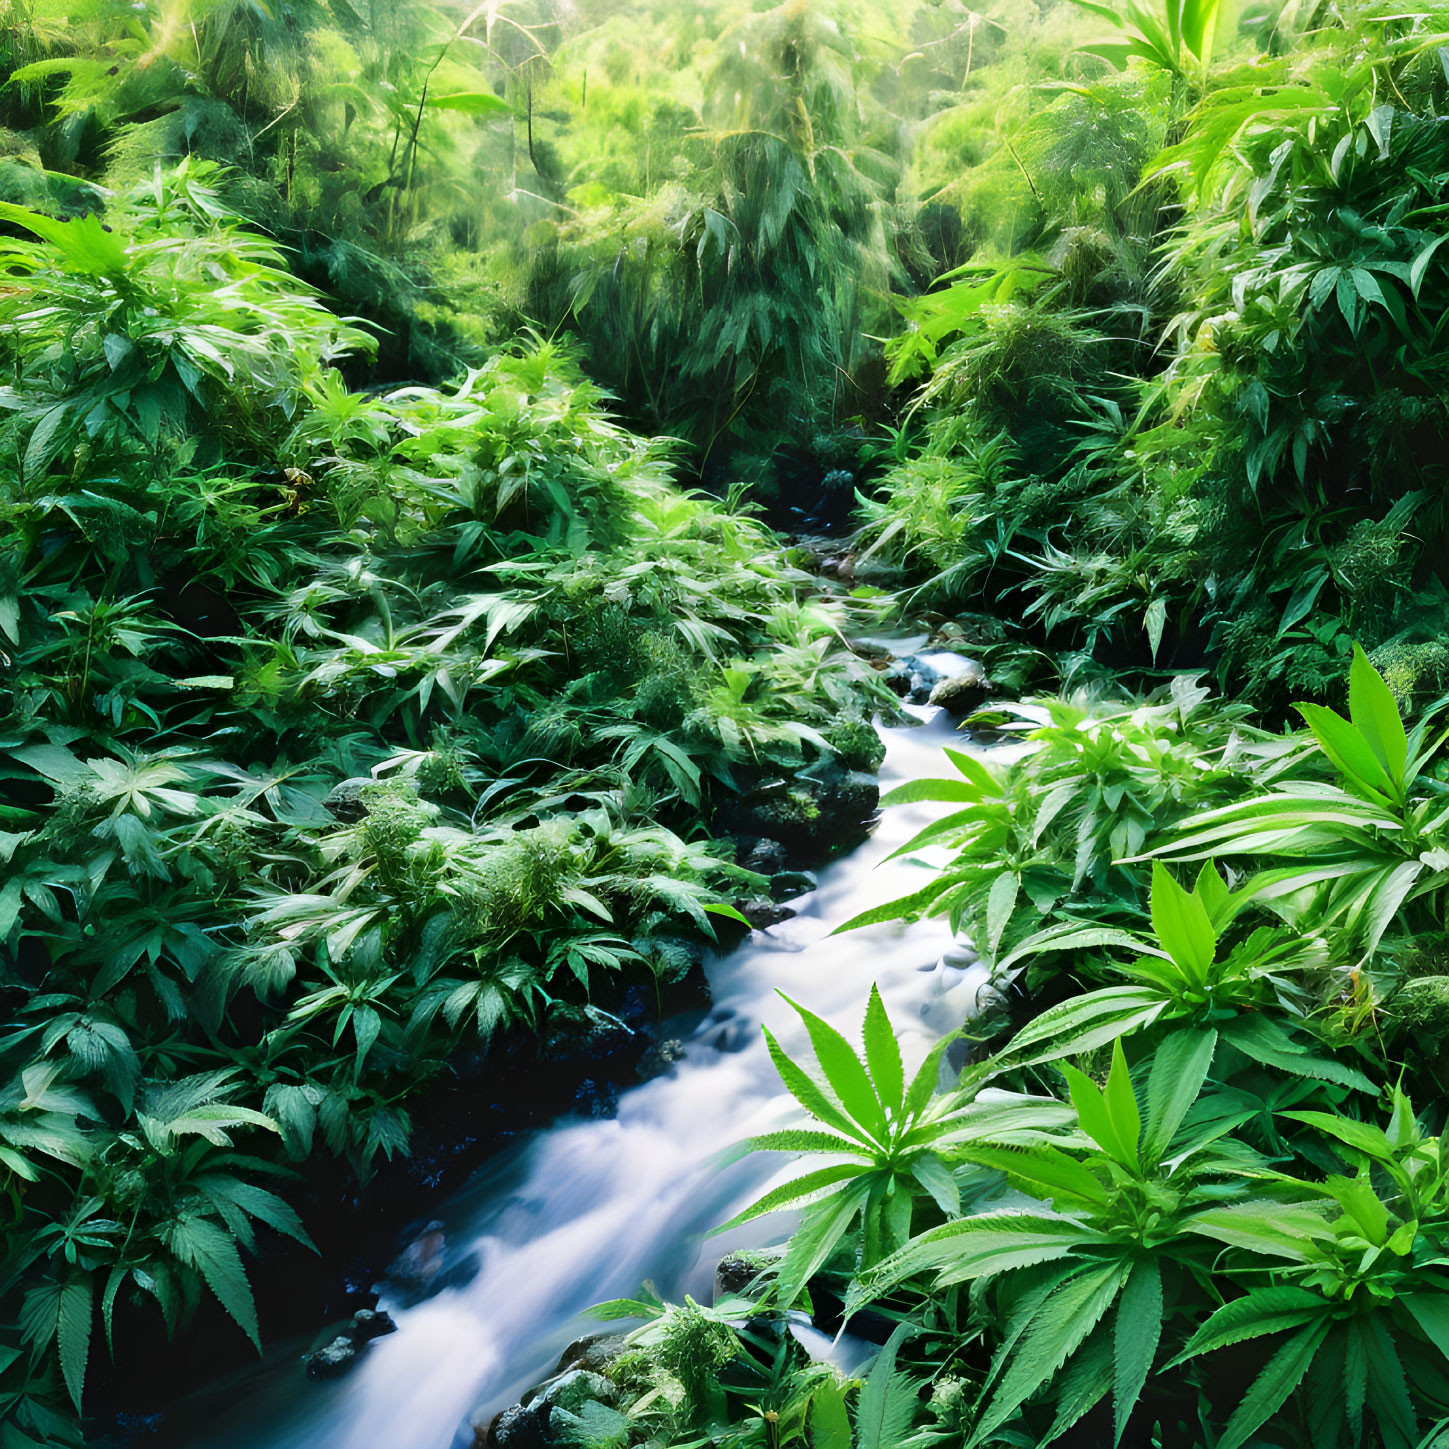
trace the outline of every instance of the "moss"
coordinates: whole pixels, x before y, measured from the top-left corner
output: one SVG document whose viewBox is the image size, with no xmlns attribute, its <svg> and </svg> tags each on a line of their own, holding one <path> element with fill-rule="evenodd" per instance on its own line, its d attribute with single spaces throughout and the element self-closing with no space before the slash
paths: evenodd
<svg viewBox="0 0 1449 1449">
<path fill-rule="evenodd" d="M 681 1382 L 692 1403 L 698 1405 L 706 1398 L 709 1388 L 722 1368 L 736 1355 L 737 1343 L 731 1330 L 717 1319 L 710 1316 L 687 1295 L 684 1304 L 671 1309 L 662 1324 L 662 1334 L 656 1352 L 658 1363 Z"/>
<path fill-rule="evenodd" d="M 875 773 L 887 753 L 884 743 L 872 725 L 859 715 L 842 719 L 824 731 L 826 740 L 839 752 L 842 762 L 848 769 Z"/>
<path fill-rule="evenodd" d="M 624 1391 L 624 1397 L 629 1398 L 641 1395 L 653 1386 L 654 1366 L 652 1356 L 644 1350 L 635 1348 L 619 1354 L 603 1369 L 604 1376 Z"/>
</svg>

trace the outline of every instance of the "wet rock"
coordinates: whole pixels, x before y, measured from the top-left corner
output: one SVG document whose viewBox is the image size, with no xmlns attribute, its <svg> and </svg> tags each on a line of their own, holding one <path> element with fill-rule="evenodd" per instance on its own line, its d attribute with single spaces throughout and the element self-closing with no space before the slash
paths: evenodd
<svg viewBox="0 0 1449 1449">
<path fill-rule="evenodd" d="M 766 1265 L 761 1255 L 749 1253 L 732 1253 L 720 1259 L 717 1263 L 714 1282 L 714 1302 L 723 1297 L 743 1293 L 759 1274 Z"/>
<path fill-rule="evenodd" d="M 749 922 L 753 929 L 762 930 L 791 918 L 796 915 L 795 911 L 767 897 L 755 897 L 735 902 L 736 908 Z"/>
<path fill-rule="evenodd" d="M 435 1220 L 427 1223 L 386 1269 L 386 1277 L 401 1288 L 418 1291 L 422 1297 L 435 1290 L 433 1286 L 443 1271 L 446 1245 L 444 1223 Z"/>
<path fill-rule="evenodd" d="M 817 880 L 813 873 L 802 871 L 784 871 L 771 876 L 769 888 L 771 900 L 777 902 L 793 899 L 817 889 Z"/>
<path fill-rule="evenodd" d="M 611 1405 L 617 1400 L 618 1391 L 615 1385 L 595 1371 L 583 1367 L 566 1370 L 524 1396 L 523 1401 L 502 1411 L 481 1434 L 475 1433 L 475 1439 L 496 1449 L 545 1449 L 564 1440 L 553 1429 L 553 1416 L 557 1410 L 566 1415 L 577 1415 L 590 1401 Z"/>
<path fill-rule="evenodd" d="M 547 1416 L 532 1405 L 517 1404 L 505 1409 L 494 1418 L 483 1436 L 483 1442 L 497 1449 L 547 1449 Z"/>
<path fill-rule="evenodd" d="M 989 686 L 983 667 L 976 661 L 952 652 L 934 651 L 909 655 L 893 662 L 886 674 L 887 683 L 899 694 L 917 704 L 935 703 L 947 708 L 949 699 L 961 698 L 960 714 L 979 704 Z M 981 688 L 981 696 L 973 703 L 966 703 L 972 686 Z M 937 699 L 932 696 L 939 687 L 943 696 Z M 942 687 L 955 683 L 955 688 Z"/>
<path fill-rule="evenodd" d="M 969 636 L 961 624 L 953 620 L 949 620 L 938 627 L 932 636 L 931 642 L 933 646 L 945 651 L 958 651 L 969 645 Z"/>
<path fill-rule="evenodd" d="M 815 804 L 824 823 L 818 843 L 820 858 L 828 858 L 847 850 L 866 838 L 875 820 L 880 798 L 879 784 L 872 775 L 854 771 L 842 771 L 836 778 L 822 781 L 815 795 Z"/>
<path fill-rule="evenodd" d="M 811 827 L 818 815 L 811 792 L 803 786 L 792 786 L 782 780 L 772 780 L 759 785 L 742 798 L 727 803 L 717 815 L 716 828 L 723 828 L 733 833 L 762 836 L 779 841 L 785 850 L 793 851 L 802 840 L 808 840 Z"/>
<path fill-rule="evenodd" d="M 370 777 L 355 777 L 344 780 L 335 786 L 322 802 L 337 820 L 351 823 L 361 820 L 366 814 L 367 790 L 376 788 L 376 782 Z"/>
<path fill-rule="evenodd" d="M 899 696 L 903 698 L 910 696 L 912 686 L 912 669 L 903 660 L 894 660 L 884 667 L 883 673 L 886 684 Z"/>
<path fill-rule="evenodd" d="M 848 642 L 853 653 L 875 666 L 884 667 L 894 658 L 892 648 L 881 641 L 869 638 L 851 637 Z"/>
<path fill-rule="evenodd" d="M 985 702 L 990 684 L 981 665 L 975 661 L 967 661 L 970 667 L 956 675 L 938 680 L 931 689 L 927 699 L 928 704 L 938 706 L 955 715 L 965 715 L 977 709 Z"/>
<path fill-rule="evenodd" d="M 773 875 L 785 867 L 786 849 L 778 841 L 763 837 L 751 838 L 740 840 L 739 864 L 746 869 L 762 875 Z"/>
<path fill-rule="evenodd" d="M 828 742 L 839 754 L 840 763 L 845 769 L 874 773 L 885 759 L 885 743 L 871 722 L 861 717 L 848 716 L 830 725 L 823 732 Z"/>
<path fill-rule="evenodd" d="M 340 1377 L 352 1366 L 360 1351 L 359 1345 L 346 1335 L 339 1335 L 328 1344 L 305 1356 L 305 1371 L 308 1378 L 318 1381 Z"/>
<path fill-rule="evenodd" d="M 575 1110 L 581 1115 L 592 1120 L 601 1120 L 614 1116 L 618 1110 L 619 1089 L 617 1084 L 610 1081 L 589 1078 L 579 1083 L 574 1095 Z"/>
<path fill-rule="evenodd" d="M 602 1077 L 608 1074 L 610 1060 L 627 1052 L 636 1035 L 635 1029 L 619 1017 L 600 1012 L 586 1029 L 580 1030 L 580 1024 L 563 1019 L 550 1023 L 545 1032 L 540 1053 L 545 1060 L 562 1065 L 569 1064 L 579 1071 L 581 1077 Z"/>
<path fill-rule="evenodd" d="M 555 1371 L 556 1376 L 579 1368 L 597 1374 L 607 1368 L 619 1355 L 629 1349 L 628 1334 L 600 1332 L 583 1336 L 570 1344 L 560 1356 Z"/>
<path fill-rule="evenodd" d="M 481 1268 L 477 1254 L 471 1254 L 450 1263 L 446 1254 L 446 1243 L 442 1222 L 433 1221 L 428 1223 L 388 1266 L 385 1275 L 391 1290 L 391 1295 L 402 1307 L 411 1307 L 448 1288 L 460 1287 L 471 1281 Z"/>
<path fill-rule="evenodd" d="M 965 971 L 979 962 L 979 954 L 973 945 L 964 941 L 959 941 L 946 948 L 939 959 L 938 965 L 943 968 Z"/>
<path fill-rule="evenodd" d="M 361 1309 L 353 1315 L 351 1337 L 358 1342 L 364 1342 L 393 1333 L 397 1330 L 397 1325 L 388 1312 L 371 1309 Z"/>
<path fill-rule="evenodd" d="M 849 517 L 854 500 L 855 475 L 850 469 L 835 467 L 819 475 L 812 499 L 807 486 L 800 488 L 800 501 L 802 506 L 791 507 L 789 512 L 801 518 L 807 528 L 829 531 L 839 528 Z"/>
<path fill-rule="evenodd" d="M 661 1074 L 686 1056 L 685 1047 L 679 1039 L 670 1038 L 656 1044 L 640 1060 L 637 1070 L 640 1080 L 645 1080 Z"/>
<path fill-rule="evenodd" d="M 731 1054 L 743 1049 L 751 1038 L 752 1034 L 740 1021 L 726 1021 L 720 1025 L 718 1030 L 704 1038 L 707 1045 L 724 1054 Z"/>
<path fill-rule="evenodd" d="M 339 1330 L 331 1340 L 304 1357 L 305 1372 L 312 1380 L 324 1380 L 339 1377 L 350 1369 L 366 1344 L 374 1339 L 396 1331 L 396 1324 L 388 1313 L 364 1308 L 355 1313 Z"/>
<path fill-rule="evenodd" d="M 848 770 L 836 760 L 822 762 L 818 774 L 798 776 L 793 782 L 778 780 L 764 782 L 742 798 L 728 802 L 716 815 L 715 830 L 727 833 L 766 837 L 781 842 L 793 863 L 812 864 L 828 860 L 859 843 L 868 834 L 879 802 L 879 789 L 873 776 Z"/>
<path fill-rule="evenodd" d="M 546 1404 L 550 1410 L 561 1409 L 575 1414 L 588 1402 L 614 1403 L 618 1395 L 617 1386 L 598 1373 L 585 1368 L 573 1368 L 552 1379 L 533 1402 L 541 1405 Z"/>
</svg>

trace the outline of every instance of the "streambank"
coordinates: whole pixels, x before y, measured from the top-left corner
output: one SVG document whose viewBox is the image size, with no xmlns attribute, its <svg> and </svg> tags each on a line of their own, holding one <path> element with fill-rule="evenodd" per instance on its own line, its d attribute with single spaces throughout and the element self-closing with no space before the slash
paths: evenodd
<svg viewBox="0 0 1449 1449">
<path fill-rule="evenodd" d="M 616 1112 L 620 1093 L 668 1067 L 678 1047 L 675 1038 L 709 1011 L 712 988 L 703 966 L 711 949 L 702 933 L 651 936 L 645 944 L 657 973 L 595 973 L 587 1019 L 567 1015 L 537 1030 L 523 1021 L 503 1028 L 485 1045 L 455 1051 L 446 1070 L 407 1105 L 414 1125 L 409 1151 L 384 1160 L 364 1184 L 340 1158 L 314 1158 L 286 1193 L 321 1251 L 317 1255 L 278 1235 L 265 1236 L 247 1268 L 266 1338 L 288 1356 L 355 1313 L 374 1309 L 390 1263 L 426 1234 L 427 1205 L 461 1189 L 482 1164 L 518 1137 L 564 1117 L 605 1118 Z M 874 775 L 847 763 L 773 782 L 764 775 L 715 813 L 714 833 L 731 839 L 741 864 L 755 874 L 756 888 L 736 898 L 735 906 L 757 927 L 787 920 L 796 912 L 791 900 L 815 886 L 810 870 L 867 837 L 880 794 Z M 177 1385 L 203 1385 L 233 1373 L 246 1373 L 254 1363 L 253 1349 L 216 1302 L 203 1298 L 187 1333 L 175 1339 L 122 1335 L 91 1376 L 92 1402 L 123 1440 L 156 1428 Z M 728 952 L 747 932 L 745 925 L 718 917 L 719 952 Z M 878 748 L 857 761 L 873 768 L 884 751 Z"/>
<path fill-rule="evenodd" d="M 767 1022 L 789 1051 L 800 1047 L 798 1022 L 774 993 L 780 989 L 848 1031 L 854 1029 L 872 981 L 879 984 L 910 1061 L 971 1012 L 985 977 L 958 958 L 944 922 L 891 923 L 834 938 L 833 927 L 871 903 L 905 892 L 921 867 L 885 858 L 943 806 L 893 808 L 868 843 L 820 871 L 818 891 L 797 903 L 798 915 L 753 936 L 730 956 L 708 963 L 714 1006 L 701 1019 L 677 1023 L 684 1056 L 663 1075 L 622 1093 L 615 1116 L 588 1120 L 578 1115 L 516 1141 L 433 1214 L 442 1223 L 444 1270 L 474 1260 L 473 1276 L 411 1306 L 385 1291 L 380 1306 L 395 1318 L 399 1330 L 368 1345 L 351 1373 L 333 1382 L 307 1382 L 293 1345 L 222 1388 L 177 1407 L 158 1442 L 174 1449 L 439 1449 L 461 1443 L 548 1373 L 567 1344 L 589 1329 L 580 1312 L 598 1299 L 627 1294 L 651 1278 L 666 1296 L 709 1296 L 716 1259 L 731 1249 L 763 1246 L 779 1236 L 779 1224 L 764 1221 L 706 1242 L 703 1235 L 790 1167 L 774 1158 L 749 1158 L 719 1171 L 717 1154 L 733 1142 L 786 1121 L 791 1107 L 761 1041 L 759 1025 Z M 888 729 L 882 785 L 938 772 L 940 747 L 952 739 L 952 720 L 935 715 L 925 727 Z"/>
</svg>

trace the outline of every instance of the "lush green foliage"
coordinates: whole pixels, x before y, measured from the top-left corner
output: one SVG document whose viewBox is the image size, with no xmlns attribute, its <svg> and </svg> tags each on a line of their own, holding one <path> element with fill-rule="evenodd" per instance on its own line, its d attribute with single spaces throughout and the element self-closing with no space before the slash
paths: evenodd
<svg viewBox="0 0 1449 1449">
<path fill-rule="evenodd" d="M 745 1150 L 847 1155 L 859 1160 L 825 1167 L 772 1190 L 717 1231 L 808 1198 L 812 1202 L 777 1274 L 777 1293 L 786 1307 L 803 1289 L 859 1217 L 862 1224 L 861 1266 L 872 1267 L 909 1238 L 915 1197 L 926 1196 L 947 1212 L 960 1212 L 960 1193 L 945 1164 L 962 1142 L 978 1137 L 1021 1134 L 1059 1123 L 1061 1112 L 1055 1103 L 1021 1096 L 977 1102 L 963 1089 L 944 1112 L 944 1100 L 935 1096 L 941 1059 L 953 1038 L 943 1037 L 906 1084 L 898 1044 L 878 991 L 873 991 L 864 1021 L 865 1066 L 842 1036 L 817 1016 L 798 1006 L 822 1071 L 818 1078 L 792 1061 L 766 1029 L 771 1057 L 798 1103 L 828 1131 L 788 1129 L 747 1140 Z"/>
<path fill-rule="evenodd" d="M 1004 996 L 993 1025 L 996 1049 L 929 1109 L 932 1137 L 952 1183 L 903 1245 L 883 1258 L 866 1243 L 815 1267 L 848 1280 L 847 1312 L 875 1303 L 917 1329 L 906 1350 L 916 1373 L 959 1380 L 951 1396 L 933 1395 L 938 1430 L 976 1443 L 1050 1443 L 1091 1414 L 1114 1436 L 1200 1434 L 1210 1443 L 1429 1444 L 1449 1401 L 1449 1342 L 1439 1306 L 1443 1184 L 1437 1112 L 1416 1118 L 1402 1083 L 1437 1094 L 1442 1035 L 1393 1033 L 1397 999 L 1412 1001 L 1432 920 L 1414 906 L 1436 890 L 1441 760 L 1428 719 L 1407 732 L 1387 686 L 1360 651 L 1351 670 L 1350 718 L 1304 704 L 1309 731 L 1280 741 L 1255 735 L 1180 687 L 1173 703 L 1075 713 L 1048 701 L 1025 759 L 1001 772 L 952 750 L 961 778 L 905 786 L 900 796 L 965 802 L 913 844 L 951 844 L 958 857 L 919 895 L 866 914 L 865 921 L 918 910 L 953 913 L 994 960 Z M 977 1132 L 942 1130 L 982 1102 L 984 1084 L 1053 1086 L 1057 1104 L 1008 1096 Z M 870 1085 L 846 1043 L 833 1043 L 827 1077 L 836 1095 L 808 1104 L 818 1118 Z M 794 1266 L 828 1197 L 759 1280 L 767 1293 L 795 1294 Z M 1155 856 L 1202 858 L 1211 852 L 1241 867 L 1228 882 L 1209 858 L 1188 891 Z M 1021 1026 L 1003 1009 L 1026 959 L 1033 995 L 1048 1001 Z M 1233 1345 L 1265 1336 L 1273 1347 L 1232 1393 Z M 1028 868 L 1054 883 L 1075 870 L 1076 886 L 1027 890 Z M 818 1173 L 777 1194 L 778 1203 L 827 1181 Z M 1029 867 L 1010 848 L 1019 830 L 1033 841 Z M 859 1169 L 837 1168 L 848 1192 Z M 867 1019 L 867 1055 L 881 1055 Z"/>
<path fill-rule="evenodd" d="M 420 0 L 358 6 L 327 0 L 277 9 L 152 0 L 121 13 L 80 0 L 18 0 L 6 10 L 0 199 L 73 213 L 94 205 L 94 185 L 126 186 L 160 159 L 194 157 L 238 166 L 227 190 L 232 205 L 294 246 L 303 275 L 388 327 L 380 339 L 382 375 L 445 378 L 461 363 L 477 364 L 527 316 L 548 333 L 565 326 L 583 338 L 590 370 L 644 427 L 689 438 L 692 466 L 726 481 L 731 454 L 758 476 L 780 450 L 815 473 L 852 470 L 866 423 L 883 413 L 881 346 L 893 290 L 916 290 L 959 257 L 949 210 L 920 214 L 905 180 L 913 127 L 940 110 L 1000 39 L 957 0 L 776 6 L 747 13 L 733 0 L 558 6 L 542 0 L 507 0 L 458 10 Z"/>
<path fill-rule="evenodd" d="M 1127 37 L 1082 48 L 1120 68 L 1043 87 L 1052 103 L 1015 122 L 1004 139 L 1026 223 L 984 245 L 939 289 L 900 304 L 906 327 L 886 345 L 894 380 L 919 382 L 917 439 L 864 500 L 867 548 L 920 586 L 921 598 L 1015 612 L 1063 653 L 1066 666 L 1213 668 L 1232 688 L 1276 709 L 1300 692 L 1321 693 L 1343 674 L 1354 637 L 1394 669 L 1401 699 L 1426 703 L 1445 683 L 1437 644 L 1445 588 L 1435 549 L 1442 523 L 1442 194 L 1449 166 L 1444 146 L 1443 17 L 1301 5 L 1248 7 L 1235 38 L 1228 6 L 1134 4 L 1088 6 Z"/>
<path fill-rule="evenodd" d="M 351 392 L 335 364 L 369 340 L 289 276 L 275 247 L 228 215 L 205 164 L 192 162 L 110 201 L 105 214 L 60 222 L 12 207 L 4 218 L 34 237 L 5 243 L 0 308 L 11 364 L 1 402 L 0 663 L 6 712 L 0 723 L 0 922 L 6 1007 L 0 1159 L 9 1211 L 2 1290 L 19 1308 L 19 1337 L 3 1350 L 17 1393 L 3 1408 L 13 1441 L 59 1442 L 68 1432 L 45 1405 L 54 1385 L 80 1406 L 95 1314 L 108 1334 L 150 1297 L 173 1332 L 206 1289 L 255 1340 L 260 1332 L 240 1257 L 262 1227 L 308 1240 L 277 1184 L 314 1151 L 343 1155 L 359 1174 L 408 1145 L 407 1096 L 444 1069 L 454 1048 L 516 1026 L 555 1031 L 605 1025 L 621 982 L 682 974 L 728 892 L 758 884 L 700 835 L 715 804 L 768 773 L 841 769 L 828 737 L 856 718 L 871 689 L 841 645 L 842 611 L 800 598 L 798 579 L 749 517 L 675 490 L 662 447 L 625 434 L 562 349 L 537 342 L 494 357 L 451 387 Z"/>
<path fill-rule="evenodd" d="M 983 717 L 1030 747 L 1007 771 L 952 751 L 957 778 L 912 783 L 897 796 L 957 807 L 907 846 L 951 854 L 925 888 L 854 923 L 936 911 L 975 940 L 1000 987 L 969 1071 L 938 1097 L 938 1055 L 908 1079 L 880 998 L 867 1005 L 862 1054 L 802 1006 L 816 1066 L 773 1057 L 812 1124 L 751 1145 L 828 1157 L 744 1211 L 803 1208 L 803 1225 L 743 1298 L 710 1309 L 629 1303 L 651 1320 L 615 1373 L 630 1412 L 595 1403 L 567 1427 L 577 1443 L 1043 1444 L 1081 1425 L 1111 1441 L 1428 1446 L 1449 1411 L 1442 1291 L 1449 806 L 1433 703 L 1449 686 L 1449 577 L 1443 569 L 1448 21 L 1442 7 L 1184 0 L 735 4 L 282 4 L 11 0 L 0 34 L 0 1123 L 0 1439 L 71 1443 L 99 1342 L 151 1314 L 175 1333 L 205 1294 L 260 1339 L 242 1256 L 279 1235 L 310 1243 L 287 1186 L 316 1153 L 343 1158 L 358 1178 L 407 1145 L 415 1092 L 503 1033 L 596 1030 L 625 987 L 681 973 L 751 878 L 709 834 L 719 807 L 772 780 L 837 780 L 885 693 L 841 641 L 873 595 L 817 597 L 735 488 L 819 523 L 854 521 L 849 567 L 917 608 L 978 611 L 1017 654 L 998 673 L 1055 668 L 1068 693 Z M 779 1316 L 836 1298 L 900 1323 L 861 1386 L 805 1361 Z M 1304 702 L 1305 733 L 1273 734 L 1294 698 L 1331 696 L 1348 680 L 1348 715 Z M 679 492 L 680 466 L 717 496 Z M 1204 673 L 1245 703 L 1212 703 Z"/>
<path fill-rule="evenodd" d="M 994 961 L 1001 997 L 978 1027 L 985 1051 L 952 1088 L 933 1096 L 941 1049 L 924 1062 L 909 1093 L 885 1012 L 873 995 L 863 1027 L 864 1054 L 801 1007 L 820 1069 L 816 1075 L 769 1043 L 785 1084 L 823 1130 L 787 1130 L 753 1142 L 756 1149 L 832 1154 L 836 1162 L 776 1188 L 741 1216 L 807 1203 L 784 1252 L 762 1255 L 738 1317 L 844 1298 L 844 1316 L 882 1316 L 898 1325 L 865 1385 L 836 1380 L 834 1391 L 858 1395 L 854 1443 L 871 1442 L 860 1423 L 878 1374 L 892 1377 L 896 1409 L 887 1442 L 1041 1445 L 1058 1442 L 1425 1447 L 1438 1443 L 1449 1404 L 1449 1333 L 1442 1262 L 1449 1217 L 1440 1107 L 1416 1115 L 1407 1088 L 1437 1102 L 1446 1018 L 1406 1012 L 1418 1035 L 1395 1033 L 1398 1000 L 1429 980 L 1412 956 L 1433 926 L 1415 911 L 1414 889 L 1432 899 L 1437 847 L 1419 839 L 1444 792 L 1438 743 L 1425 719 L 1407 731 L 1386 685 L 1359 651 L 1352 670 L 1349 718 L 1306 704 L 1307 732 L 1281 740 L 1259 735 L 1182 684 L 1171 703 L 1091 710 L 1045 701 L 1026 757 L 1002 770 L 952 750 L 961 778 L 905 786 L 899 797 L 965 802 L 911 846 L 950 844 L 958 854 L 925 892 L 864 916 L 951 911 Z M 1034 835 L 1032 869 L 1079 872 L 1077 888 L 1029 892 L 1009 845 L 1017 820 Z M 1409 860 L 1388 896 L 1367 903 L 1372 859 L 1403 838 Z M 1189 891 L 1158 856 L 1204 855 L 1210 847 L 1241 868 L 1228 876 L 1209 858 Z M 710 1442 L 735 1443 L 749 1412 L 717 1404 Z M 818 1365 L 790 1372 L 783 1401 L 817 1392 Z M 741 1339 L 720 1347 L 721 1362 L 749 1362 L 758 1352 Z M 1030 980 L 1026 1019 L 1010 1000 Z M 1356 808 L 1400 815 L 1362 824 Z"/>
</svg>

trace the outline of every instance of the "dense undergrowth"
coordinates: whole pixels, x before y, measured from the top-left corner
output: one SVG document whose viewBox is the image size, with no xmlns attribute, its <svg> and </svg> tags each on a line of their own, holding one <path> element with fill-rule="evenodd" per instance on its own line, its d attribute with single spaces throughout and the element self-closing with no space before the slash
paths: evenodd
<svg viewBox="0 0 1449 1449">
<path fill-rule="evenodd" d="M 1040 82 L 1048 103 L 1006 134 L 991 159 L 946 186 L 985 230 L 971 260 L 926 295 L 900 302 L 905 327 L 886 344 L 892 382 L 920 384 L 885 471 L 864 503 L 866 557 L 889 561 L 915 579 L 917 602 L 1015 615 L 1059 657 L 1064 674 L 1212 667 L 1220 683 L 1272 712 L 1341 680 L 1353 638 L 1375 652 L 1401 699 L 1424 703 L 1444 688 L 1442 534 L 1444 260 L 1440 206 L 1449 160 L 1444 137 L 1445 15 L 1303 4 L 1244 7 L 1236 39 L 1226 5 L 1085 7 L 1116 18 L 1128 39 L 1089 49 L 1126 66 Z"/>
<path fill-rule="evenodd" d="M 114 1335 L 175 1333 L 208 1296 L 259 1339 L 242 1253 L 310 1240 L 287 1194 L 319 1157 L 345 1160 L 356 1179 L 402 1150 L 425 1088 L 504 1033 L 606 1028 L 624 983 L 666 983 L 690 968 L 733 898 L 761 889 L 722 837 L 757 805 L 808 838 L 823 796 L 879 757 L 868 719 L 892 699 L 843 641 L 852 626 L 955 617 L 999 685 L 1064 691 L 977 722 L 1030 737 L 1032 754 L 1004 772 L 960 755 L 958 779 L 907 787 L 962 807 L 926 839 L 955 855 L 923 891 L 866 918 L 941 911 L 979 946 L 999 985 L 962 1082 L 937 1096 L 933 1064 L 908 1087 L 882 1005 L 867 1006 L 863 1058 L 812 1018 L 820 1076 L 776 1058 L 817 1128 L 759 1146 L 832 1153 L 831 1164 L 765 1208 L 823 1194 L 744 1300 L 664 1310 L 613 1370 L 616 1392 L 558 1433 L 587 1445 L 962 1442 L 1432 1446 L 1448 1411 L 1440 1043 L 1449 1027 L 1442 918 L 1449 854 L 1434 702 L 1449 686 L 1444 538 L 1449 12 L 1358 0 L 1041 0 L 639 4 L 497 0 L 484 5 L 8 0 L 0 17 L 0 1126 L 0 1446 L 80 1442 L 87 1367 Z M 859 1391 L 774 1332 L 791 1304 L 830 1322 L 837 1306 L 886 1345 Z M 828 593 L 755 515 L 839 534 Z"/>
<path fill-rule="evenodd" d="M 841 644 L 842 609 L 806 598 L 780 551 L 750 518 L 674 488 L 663 448 L 622 431 L 564 350 L 538 341 L 497 355 L 450 387 L 351 392 L 336 365 L 370 341 L 293 281 L 272 244 L 236 226 L 195 162 L 115 198 L 103 214 L 59 223 L 11 207 L 4 217 L 35 236 L 5 244 L 2 312 L 12 366 L 4 396 L 3 784 L 4 1100 L 0 1137 L 8 1218 L 3 1285 L 19 1323 L 4 1352 L 11 1440 L 58 1443 L 57 1388 L 80 1406 L 92 1335 L 128 1332 L 145 1299 L 172 1332 L 208 1290 L 255 1340 L 259 1329 L 238 1250 L 254 1247 L 258 1225 L 308 1241 L 284 1194 L 292 1166 L 319 1152 L 344 1156 L 364 1178 L 374 1158 L 407 1149 L 410 1097 L 447 1066 L 451 1051 L 520 1023 L 553 1030 L 607 1023 L 619 979 L 674 980 L 694 964 L 725 898 L 762 884 L 700 833 L 717 805 L 767 777 L 836 770 L 875 759 L 858 738 L 863 670 Z"/>
<path fill-rule="evenodd" d="M 984 717 L 1031 743 L 1025 760 L 1006 768 L 951 750 L 956 776 L 901 786 L 895 800 L 941 799 L 957 806 L 903 848 L 948 847 L 952 858 L 916 896 L 868 911 L 846 928 L 916 913 L 946 913 L 980 945 L 995 991 L 968 1027 L 975 1049 L 956 1083 L 937 1095 L 943 1041 L 908 1082 L 888 1015 L 874 993 L 864 1014 L 863 1052 L 802 1007 L 816 1062 L 770 1052 L 810 1123 L 750 1141 L 755 1151 L 824 1154 L 830 1165 L 788 1178 L 740 1217 L 805 1206 L 785 1249 L 754 1256 L 752 1281 L 710 1310 L 638 1300 L 607 1305 L 604 1314 L 652 1318 L 608 1372 L 615 1385 L 577 1443 L 1097 1445 L 1316 1446 L 1367 1444 L 1416 1449 L 1443 1444 L 1449 1410 L 1443 1054 L 1449 1021 L 1441 899 L 1449 879 L 1449 791 L 1441 726 L 1404 727 L 1388 687 L 1360 652 L 1351 671 L 1349 716 L 1304 704 L 1307 732 L 1269 736 L 1182 680 L 1161 700 L 1122 707 L 1056 699 Z M 777 1324 L 792 1306 L 885 1344 L 863 1384 L 810 1360 Z"/>
</svg>

